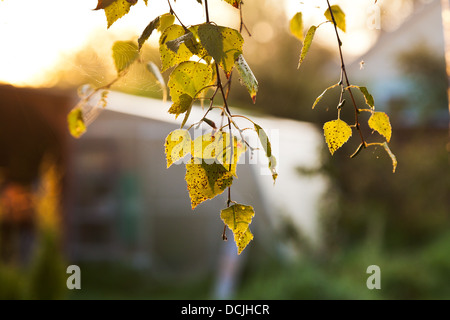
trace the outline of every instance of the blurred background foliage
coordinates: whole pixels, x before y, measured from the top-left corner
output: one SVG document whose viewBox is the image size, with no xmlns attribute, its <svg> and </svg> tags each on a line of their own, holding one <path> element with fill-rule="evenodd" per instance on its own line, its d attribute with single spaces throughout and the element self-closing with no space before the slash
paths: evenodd
<svg viewBox="0 0 450 320">
<path fill-rule="evenodd" d="M 305 237 L 287 220 L 279 231 L 279 241 L 295 249 L 296 254 L 289 259 L 277 252 L 266 251 L 262 248 L 249 252 L 233 298 L 240 299 L 450 299 L 450 189 L 448 128 L 441 125 L 448 116 L 447 83 L 443 53 L 430 51 L 423 47 L 406 48 L 398 58 L 398 65 L 410 90 L 390 99 L 388 108 L 394 130 L 391 147 L 399 162 L 398 171 L 392 175 L 389 157 L 379 148 L 365 150 L 355 159 L 347 158 L 358 146 L 348 142 L 333 158 L 324 150 L 322 167 L 318 170 L 330 178 L 330 187 L 323 201 L 321 214 L 323 242 L 319 248 L 311 246 Z M 252 40 L 247 58 L 260 84 L 257 103 L 252 105 L 244 88 L 235 80 L 230 100 L 232 105 L 260 113 L 315 123 L 320 128 L 324 122 L 335 116 L 336 95 L 330 92 L 315 110 L 310 110 L 315 98 L 340 76 L 336 50 L 318 45 L 313 46 L 301 70 L 296 70 L 301 44 L 288 34 L 286 19 L 281 12 L 245 1 L 245 21 L 248 26 L 258 26 L 266 36 Z M 62 267 L 64 259 L 57 247 L 60 241 L 58 227 L 41 227 L 38 236 L 42 244 L 28 270 L 6 264 L 0 264 L 0 298 L 143 299 L 214 299 L 215 272 L 187 282 L 162 281 L 156 275 L 130 268 L 127 264 L 81 264 L 83 290 L 70 292 L 64 289 L 66 276 Z M 114 75 L 110 53 L 99 51 L 96 38 L 92 44 L 68 58 L 62 69 L 55 72 L 56 87 L 73 90 L 87 82 L 99 85 L 107 83 Z M 138 63 L 126 77 L 115 85 L 114 89 L 144 96 L 161 98 L 161 91 L 155 79 Z M 366 287 L 367 267 L 373 264 L 380 265 L 382 290 L 369 291 Z M 144 58 L 159 62 L 157 48 L 145 46 Z M 395 6 L 406 12 L 414 1 L 396 1 Z M 391 28 L 396 16 L 389 16 L 389 7 L 382 13 Z M 298 174 L 305 175 L 318 173 L 299 167 Z M 57 275 L 53 284 L 47 281 Z M 100 40 L 112 43 L 113 38 Z"/>
</svg>

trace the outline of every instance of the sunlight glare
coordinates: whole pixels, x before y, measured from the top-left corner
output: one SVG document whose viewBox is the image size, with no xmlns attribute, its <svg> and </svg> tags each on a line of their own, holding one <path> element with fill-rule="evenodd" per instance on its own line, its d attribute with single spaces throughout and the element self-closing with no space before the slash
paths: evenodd
<svg viewBox="0 0 450 320">
<path fill-rule="evenodd" d="M 74 1 L 69 5 L 61 5 L 61 0 L 9 0 L 0 2 L 0 41 L 2 48 L 0 52 L 0 83 L 7 83 L 19 86 L 49 86 L 47 73 L 54 70 L 69 54 L 81 49 L 85 46 L 94 33 L 97 38 L 111 33 L 125 40 L 136 39 L 147 25 L 151 21 L 157 16 L 169 12 L 167 1 L 150 1 L 147 8 L 141 0 L 132 8 L 129 14 L 120 19 L 107 30 L 106 25 L 106 18 L 103 10 L 93 11 L 97 4 L 97 0 Z M 173 5 L 185 25 L 197 23 L 204 21 L 204 12 L 202 6 L 196 2 L 179 1 Z M 224 19 L 229 17 L 227 10 L 223 10 L 217 15 Z M 157 38 L 153 36 L 149 41 L 152 45 L 157 45 Z"/>
</svg>

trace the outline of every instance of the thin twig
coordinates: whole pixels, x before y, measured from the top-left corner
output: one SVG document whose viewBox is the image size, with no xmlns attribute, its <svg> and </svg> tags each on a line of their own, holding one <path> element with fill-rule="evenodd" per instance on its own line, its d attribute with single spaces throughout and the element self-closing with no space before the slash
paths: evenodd
<svg viewBox="0 0 450 320">
<path fill-rule="evenodd" d="M 343 86 L 343 80 L 345 80 L 349 94 L 351 98 L 355 111 L 355 126 L 359 133 L 363 146 L 366 147 L 366 143 L 360 127 L 359 119 L 358 114 L 359 114 L 359 110 L 357 106 L 356 101 L 350 87 L 350 82 L 347 73 L 343 55 L 342 48 L 342 44 L 337 27 L 337 25 L 329 0 L 327 2 L 330 13 L 334 27 L 338 43 L 340 59 L 341 63 L 341 86 Z"/>
<path fill-rule="evenodd" d="M 171 0 L 167 0 L 170 10 L 170 13 L 174 15 L 177 19 L 181 25 L 186 31 L 187 29 L 187 28 L 182 22 L 176 13 L 173 9 L 171 4 L 170 1 Z"/>
</svg>

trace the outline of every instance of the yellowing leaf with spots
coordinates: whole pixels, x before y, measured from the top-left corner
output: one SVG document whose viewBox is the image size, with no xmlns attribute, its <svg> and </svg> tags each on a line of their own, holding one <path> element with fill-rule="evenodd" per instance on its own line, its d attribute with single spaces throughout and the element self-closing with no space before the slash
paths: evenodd
<svg viewBox="0 0 450 320">
<path fill-rule="evenodd" d="M 168 85 L 173 103 L 170 113 L 173 113 L 178 115 L 187 111 L 190 107 L 201 91 L 213 83 L 214 73 L 210 66 L 202 63 L 191 61 L 187 61 L 180 64 L 174 69 L 169 78 Z"/>
<path fill-rule="evenodd" d="M 334 17 L 335 22 L 337 27 L 343 31 L 346 32 L 346 18 L 345 14 L 342 10 L 338 5 L 335 5 L 331 6 L 331 11 Z M 332 16 L 330 12 L 330 9 L 327 9 L 324 15 L 328 20 L 333 22 Z"/>
<path fill-rule="evenodd" d="M 69 130 L 72 136 L 76 138 L 78 138 L 82 136 L 86 131 L 86 124 L 85 124 L 81 107 L 75 107 L 69 114 L 67 118 Z"/>
<path fill-rule="evenodd" d="M 167 47 L 167 42 L 174 40 L 180 37 L 185 35 L 186 32 L 182 26 L 174 24 L 166 28 L 160 37 L 159 44 L 159 49 L 162 66 L 162 73 L 168 69 L 181 63 L 189 60 L 194 54 L 187 48 L 185 43 L 181 43 L 176 53 Z"/>
<path fill-rule="evenodd" d="M 191 142 L 192 144 L 191 137 L 188 130 L 179 129 L 174 131 L 173 131 L 166 137 L 165 144 L 165 149 L 167 164 L 167 169 L 174 163 L 182 159 L 191 152 Z"/>
<path fill-rule="evenodd" d="M 233 178 L 237 176 L 236 171 L 238 162 L 240 157 L 246 150 L 244 143 L 233 136 L 233 150 L 231 147 L 230 140 L 231 134 L 222 132 L 217 132 L 213 135 L 209 133 L 195 139 L 192 144 L 191 152 L 192 156 L 191 160 L 186 166 L 186 180 L 191 202 L 192 208 L 194 208 L 199 204 L 220 194 L 227 188 L 232 185 Z"/>
<path fill-rule="evenodd" d="M 99 4 L 96 9 L 104 9 L 107 20 L 107 28 L 111 27 L 112 24 L 122 17 L 128 13 L 129 13 L 131 6 L 133 6 L 136 2 L 124 0 L 118 0 L 112 1 L 108 0 L 110 1 L 103 1 L 105 3 L 101 4 L 99 0 Z"/>
<path fill-rule="evenodd" d="M 299 69 L 301 65 L 306 57 L 306 56 L 309 51 L 313 41 L 317 28 L 316 26 L 311 26 L 308 31 L 306 35 L 304 40 L 303 45 L 301 52 L 299 61 L 297 69 L 298 67 Z"/>
<path fill-rule="evenodd" d="M 176 119 L 179 115 L 184 113 L 188 111 L 192 107 L 194 100 L 192 97 L 187 94 L 183 94 L 175 100 L 171 106 L 168 112 L 175 115 L 177 117 L 175 117 Z"/>
<path fill-rule="evenodd" d="M 250 242 L 253 238 L 253 234 L 251 232 L 249 228 L 255 213 L 253 207 L 240 204 L 236 204 L 221 211 L 221 218 L 224 223 L 232 230 L 237 248 L 238 254 L 241 254 L 242 252 Z"/>
<path fill-rule="evenodd" d="M 210 164 L 205 163 L 200 159 L 192 159 L 191 162 L 186 165 L 186 174 L 185 179 L 187 183 L 187 187 L 190 196 L 192 209 L 196 207 L 201 203 L 207 200 L 212 199 L 224 191 L 233 184 L 233 173 L 229 171 L 221 164 L 215 162 Z"/>
<path fill-rule="evenodd" d="M 389 118 L 387 114 L 383 112 L 374 112 L 370 118 L 368 122 L 370 128 L 376 131 L 380 134 L 386 138 L 387 142 L 389 142 L 391 138 L 392 134 L 392 130 Z"/>
<path fill-rule="evenodd" d="M 245 144 L 234 136 L 233 137 L 233 151 L 230 144 L 231 134 L 219 131 L 214 134 L 208 133 L 196 138 L 192 143 L 192 149 L 191 153 L 194 158 L 193 162 L 199 164 L 203 162 L 209 164 L 214 163 L 222 164 L 227 170 L 231 172 L 233 176 L 237 176 L 236 171 L 236 166 L 240 157 L 246 150 Z"/>
<path fill-rule="evenodd" d="M 236 69 L 238 70 L 240 76 L 241 82 L 247 89 L 252 99 L 253 103 L 257 102 L 256 101 L 256 97 L 258 90 L 258 82 L 252 71 L 248 65 L 242 54 L 241 54 L 235 62 Z"/>
<path fill-rule="evenodd" d="M 112 49 L 113 53 L 113 57 L 117 73 L 119 73 L 126 69 L 138 58 L 139 52 L 138 45 L 132 41 L 118 41 L 114 43 Z"/>
<path fill-rule="evenodd" d="M 332 154 L 346 143 L 352 135 L 352 131 L 350 126 L 342 120 L 338 119 L 336 120 L 330 121 L 326 123 L 323 128 L 324 130 L 324 136 L 331 154 Z"/>
<path fill-rule="evenodd" d="M 231 72 L 235 64 L 235 60 L 242 54 L 244 40 L 241 34 L 236 30 L 231 28 L 219 26 L 211 24 L 203 24 L 198 27 L 198 34 L 201 44 L 225 72 L 228 76 Z"/>
</svg>

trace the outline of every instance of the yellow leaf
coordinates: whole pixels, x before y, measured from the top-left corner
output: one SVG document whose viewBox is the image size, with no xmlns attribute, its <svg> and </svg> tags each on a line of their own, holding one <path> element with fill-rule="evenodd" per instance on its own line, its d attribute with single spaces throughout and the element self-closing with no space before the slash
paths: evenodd
<svg viewBox="0 0 450 320">
<path fill-rule="evenodd" d="M 213 83 L 214 73 L 211 67 L 203 63 L 191 61 L 186 61 L 177 66 L 170 75 L 168 83 L 168 87 L 170 88 L 170 93 L 173 103 L 171 110 L 168 112 L 178 115 L 187 111 L 197 97 L 200 92 Z"/>
<path fill-rule="evenodd" d="M 73 137 L 78 138 L 82 136 L 86 131 L 86 127 L 83 116 L 82 108 L 80 107 L 74 107 L 76 108 L 72 109 L 67 118 L 68 122 L 69 131 Z"/>
<path fill-rule="evenodd" d="M 128 13 L 129 13 L 131 6 L 134 5 L 126 0 L 116 0 L 104 8 L 105 13 L 107 20 L 107 28 L 108 28 L 115 22 L 122 17 Z"/>
<path fill-rule="evenodd" d="M 233 176 L 237 176 L 236 171 L 236 166 L 240 156 L 247 150 L 243 142 L 237 139 L 237 137 L 233 137 L 234 143 L 234 147 L 231 151 L 230 135 L 231 134 L 219 131 L 213 135 L 209 133 L 196 138 L 192 143 L 192 149 L 191 153 L 194 158 L 194 162 L 198 164 L 203 162 L 210 164 L 215 162 L 224 166 L 227 170 L 231 172 Z"/>
<path fill-rule="evenodd" d="M 311 26 L 308 31 L 304 40 L 303 46 L 301 51 L 299 63 L 297 68 L 301 68 L 300 67 L 306 57 L 307 53 L 308 53 L 315 35 L 317 28 L 316 26 Z"/>
<path fill-rule="evenodd" d="M 350 126 L 342 120 L 338 119 L 336 120 L 330 121 L 326 123 L 323 128 L 324 130 L 325 139 L 328 145 L 331 154 L 333 155 L 335 151 L 339 149 L 342 145 L 346 143 L 352 135 L 352 131 Z"/>
<path fill-rule="evenodd" d="M 187 183 L 187 187 L 190 196 L 192 209 L 201 203 L 207 200 L 212 199 L 223 192 L 227 188 L 232 185 L 233 179 L 233 173 L 229 171 L 221 164 L 216 163 L 208 164 L 202 162 L 198 164 L 199 161 L 195 161 L 192 158 L 191 162 L 186 165 L 186 174 L 185 179 Z"/>
<path fill-rule="evenodd" d="M 299 12 L 294 15 L 294 16 L 290 21 L 290 26 L 289 24 L 291 34 L 298 38 L 299 40 L 303 42 L 304 38 L 303 29 L 303 17 L 301 12 Z"/>
<path fill-rule="evenodd" d="M 191 152 L 191 137 L 188 131 L 181 129 L 173 131 L 166 137 L 165 144 L 165 149 L 167 164 L 167 169 L 174 163 L 182 159 Z"/>
<path fill-rule="evenodd" d="M 163 32 L 170 26 L 174 24 L 175 20 L 175 16 L 169 13 L 167 13 L 160 16 L 159 25 L 157 28 L 158 31 Z"/>
<path fill-rule="evenodd" d="M 185 43 L 182 43 L 176 53 L 168 48 L 166 44 L 168 42 L 176 39 L 182 36 L 186 33 L 183 27 L 175 24 L 168 27 L 163 31 L 159 41 L 159 48 L 160 56 L 162 64 L 162 72 L 163 72 L 172 67 L 185 61 L 188 61 L 194 54 L 187 48 Z"/>
<path fill-rule="evenodd" d="M 341 29 L 342 31 L 346 32 L 346 18 L 345 14 L 342 10 L 338 5 L 334 5 L 332 6 L 331 7 L 331 11 L 334 17 L 335 22 L 337 27 Z M 327 9 L 324 15 L 328 20 L 333 22 L 332 16 L 330 12 L 330 9 Z"/>
<path fill-rule="evenodd" d="M 392 134 L 392 130 L 388 115 L 386 113 L 382 112 L 374 112 L 370 118 L 368 122 L 370 128 L 376 131 L 380 134 L 386 138 L 387 142 L 389 142 L 391 138 Z"/>
<path fill-rule="evenodd" d="M 232 230 L 236 244 L 239 255 L 253 239 L 253 235 L 249 228 L 255 213 L 253 207 L 239 204 L 234 205 L 221 211 L 221 218 L 224 223 Z"/>
<path fill-rule="evenodd" d="M 234 144 L 233 151 L 231 151 L 230 136 L 228 133 L 218 132 L 213 135 L 206 134 L 195 139 L 192 144 L 191 151 L 192 157 L 190 161 L 186 166 L 186 180 L 193 210 L 199 204 L 220 194 L 233 183 L 233 178 L 237 176 L 236 171 L 239 158 L 246 149 L 243 143 L 233 136 Z"/>
</svg>

